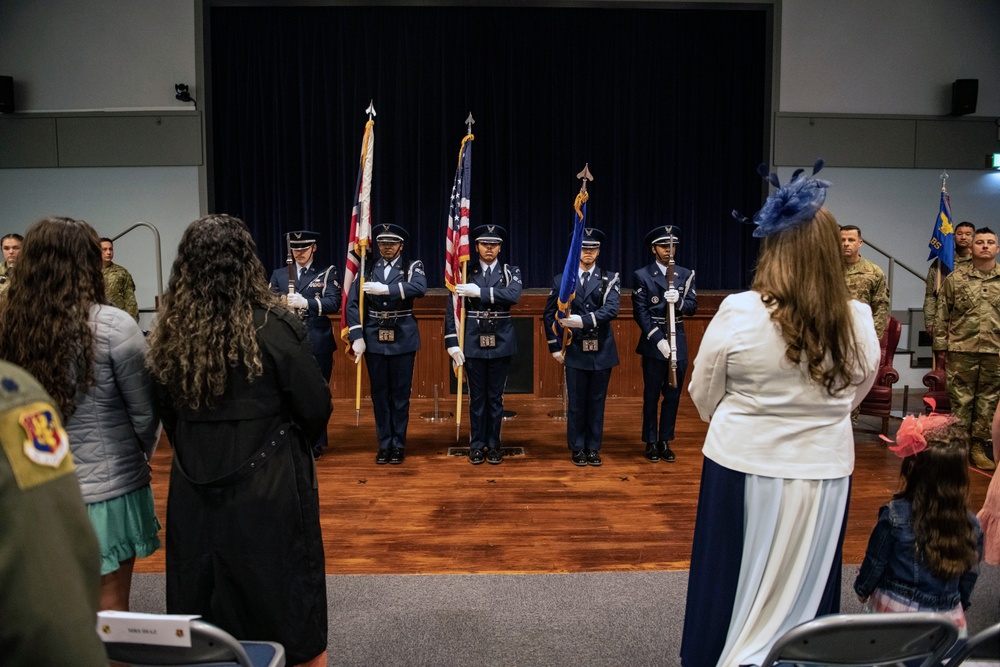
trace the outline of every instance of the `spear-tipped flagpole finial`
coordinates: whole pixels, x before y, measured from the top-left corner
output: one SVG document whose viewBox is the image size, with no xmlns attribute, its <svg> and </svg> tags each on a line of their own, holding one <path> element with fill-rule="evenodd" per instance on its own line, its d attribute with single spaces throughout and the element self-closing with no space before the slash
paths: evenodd
<svg viewBox="0 0 1000 667">
<path fill-rule="evenodd" d="M 374 107 L 373 100 L 371 100 L 369 105 L 365 111 L 368 115 L 370 120 L 374 118 L 377 115 Z"/>
<path fill-rule="evenodd" d="M 595 180 L 589 170 L 589 163 L 585 163 L 583 170 L 577 174 L 577 178 L 581 179 L 581 191 L 586 193 L 587 185 L 587 181 L 591 181 Z"/>
<path fill-rule="evenodd" d="M 467 133 L 472 135 L 472 125 L 476 122 L 473 117 L 471 111 L 470 112 L 465 122 L 467 126 Z"/>
<path fill-rule="evenodd" d="M 949 176 L 946 170 L 945 169 L 940 176 L 942 180 L 942 192 L 946 192 L 946 182 L 949 177 Z"/>
</svg>

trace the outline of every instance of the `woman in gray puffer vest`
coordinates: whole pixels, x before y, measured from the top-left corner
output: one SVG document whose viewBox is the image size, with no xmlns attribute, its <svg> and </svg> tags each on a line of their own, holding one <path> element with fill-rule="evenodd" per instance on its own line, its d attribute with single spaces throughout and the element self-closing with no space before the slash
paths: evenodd
<svg viewBox="0 0 1000 667">
<path fill-rule="evenodd" d="M 154 513 L 149 462 L 159 436 L 159 418 L 154 407 L 152 382 L 143 362 L 147 343 L 132 316 L 106 303 L 98 237 L 93 228 L 83 221 L 54 217 L 36 222 L 27 232 L 17 274 L 0 303 L 0 357 L 18 364 L 33 373 L 57 402 L 65 417 L 64 421 L 80 487 L 102 551 L 101 609 L 127 610 L 135 557 L 147 557 L 159 547 L 159 523 Z M 65 446 L 53 440 L 52 447 Z"/>
</svg>

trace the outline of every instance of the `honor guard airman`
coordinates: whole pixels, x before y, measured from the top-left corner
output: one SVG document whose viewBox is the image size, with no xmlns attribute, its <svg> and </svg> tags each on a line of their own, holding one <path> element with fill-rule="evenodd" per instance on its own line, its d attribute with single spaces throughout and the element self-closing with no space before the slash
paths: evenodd
<svg viewBox="0 0 1000 667">
<path fill-rule="evenodd" d="M 287 306 L 303 318 L 314 356 L 327 383 L 330 381 L 336 344 L 329 316 L 340 312 L 342 290 L 335 265 L 321 266 L 314 262 L 319 233 L 304 230 L 289 233 L 287 240 L 294 260 L 294 293 L 290 293 L 288 267 L 277 268 L 272 274 L 270 280 L 271 290 L 283 297 Z M 314 447 L 314 456 L 318 457 L 327 446 L 327 434 L 325 429 Z"/>
<path fill-rule="evenodd" d="M 378 443 L 377 464 L 401 464 L 404 460 L 415 354 L 420 347 L 418 326 L 413 314 L 413 299 L 424 296 L 427 286 L 425 271 L 421 260 L 408 260 L 401 255 L 409 236 L 406 230 L 394 224 L 375 224 L 372 229 L 381 257 L 367 266 L 363 289 L 365 295 L 363 325 L 359 307 L 358 280 L 352 284 L 347 305 L 347 318 L 350 340 L 357 364 L 365 357 L 369 376 Z"/>
<path fill-rule="evenodd" d="M 600 269 L 596 263 L 605 234 L 597 229 L 585 227 L 581 250 L 576 292 L 570 306 L 570 314 L 561 320 L 561 325 L 571 332 L 570 342 L 563 352 L 563 340 L 555 334 L 555 325 L 562 274 L 555 276 L 543 317 L 550 352 L 559 363 L 564 364 L 568 399 L 567 412 L 567 440 L 573 463 L 578 466 L 600 466 L 605 406 L 611 371 L 619 362 L 611 321 L 617 316 L 620 305 L 620 277 L 618 273 Z"/>
<path fill-rule="evenodd" d="M 481 225 L 472 232 L 479 260 L 469 267 L 468 282 L 456 285 L 456 293 L 465 299 L 466 316 L 464 350 L 459 345 L 457 325 L 452 307 L 447 309 L 445 320 L 445 344 L 454 364 L 465 366 L 468 381 L 470 410 L 470 462 L 477 465 L 485 461 L 498 465 L 503 461 L 500 435 L 503 413 L 503 394 L 508 375 L 511 357 L 517 352 L 514 328 L 510 310 L 519 300 L 523 288 L 519 267 L 501 263 L 497 259 L 507 231 L 499 225 Z"/>
<path fill-rule="evenodd" d="M 675 456 L 668 443 L 673 440 L 677 412 L 688 361 L 686 343 L 682 318 L 693 315 L 697 308 L 694 271 L 674 264 L 673 256 L 679 243 L 679 227 L 672 225 L 654 227 L 646 236 L 643 244 L 650 247 L 655 259 L 653 263 L 635 272 L 633 276 L 633 316 L 642 332 L 635 352 L 641 355 L 644 385 L 642 431 L 645 448 L 645 458 L 651 462 L 663 460 L 673 463 Z M 676 364 L 676 386 L 670 385 L 671 357 Z M 672 303 L 674 314 L 673 337 L 668 315 Z M 672 270 L 672 278 L 667 275 Z"/>
</svg>

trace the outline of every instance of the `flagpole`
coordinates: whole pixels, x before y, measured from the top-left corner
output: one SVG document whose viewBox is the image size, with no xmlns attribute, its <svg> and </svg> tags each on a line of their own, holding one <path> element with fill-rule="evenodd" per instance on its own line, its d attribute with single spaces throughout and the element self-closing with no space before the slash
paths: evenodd
<svg viewBox="0 0 1000 667">
<path fill-rule="evenodd" d="M 457 378 L 456 415 L 456 443 L 460 438 L 460 430 L 462 417 L 463 375 L 464 365 L 456 367 Z M 458 345 L 464 356 L 464 339 L 466 323 L 466 313 L 464 297 L 459 297 L 460 311 L 460 318 L 458 330 Z M 465 283 L 467 278 L 467 262 L 462 262 L 462 282 Z"/>
<path fill-rule="evenodd" d="M 363 288 L 365 280 L 365 269 L 367 253 L 367 243 L 363 243 L 359 237 L 357 250 L 360 257 L 360 270 L 358 279 L 359 309 L 359 320 L 361 324 L 363 333 L 365 320 L 364 311 L 364 293 Z M 356 426 L 360 425 L 360 413 L 362 380 L 361 365 L 360 360 L 356 365 L 356 385 L 355 396 Z M 366 110 L 368 117 L 368 123 L 373 123 L 373 119 L 376 114 L 372 100 Z M 362 148 L 362 161 L 366 152 L 367 147 L 365 142 Z M 359 219 L 363 220 L 363 211 L 359 211 Z"/>
<path fill-rule="evenodd" d="M 939 294 L 942 282 L 941 260 L 938 256 L 935 260 L 935 295 Z M 940 176 L 942 182 L 941 189 L 942 195 L 947 195 L 946 182 L 949 177 L 945 169 Z M 937 366 L 937 355 L 932 354 L 932 370 L 936 370 Z"/>
</svg>

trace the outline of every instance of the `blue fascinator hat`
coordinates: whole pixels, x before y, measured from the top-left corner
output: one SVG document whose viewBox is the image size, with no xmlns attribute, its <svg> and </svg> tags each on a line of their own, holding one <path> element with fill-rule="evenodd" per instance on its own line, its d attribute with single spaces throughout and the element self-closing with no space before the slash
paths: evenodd
<svg viewBox="0 0 1000 667">
<path fill-rule="evenodd" d="M 754 237 L 761 238 L 786 230 L 813 219 L 825 202 L 826 190 L 832 185 L 829 181 L 803 176 L 804 169 L 796 170 L 787 184 L 782 186 L 776 174 L 768 172 L 767 165 L 761 164 L 757 170 L 763 179 L 775 187 L 776 191 L 768 197 L 763 207 L 754 216 L 752 222 L 758 226 L 753 233 Z M 822 168 L 825 162 L 820 159 L 814 163 L 812 174 L 814 177 Z M 732 214 L 739 221 L 749 223 L 748 219 L 734 210 Z"/>
</svg>

